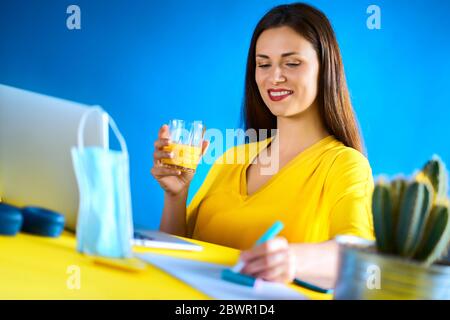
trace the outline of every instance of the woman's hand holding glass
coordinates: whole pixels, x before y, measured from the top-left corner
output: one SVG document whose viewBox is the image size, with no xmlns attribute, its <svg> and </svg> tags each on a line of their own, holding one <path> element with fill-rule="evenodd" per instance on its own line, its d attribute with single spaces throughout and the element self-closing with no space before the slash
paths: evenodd
<svg viewBox="0 0 450 320">
<path fill-rule="evenodd" d="M 159 129 L 158 138 L 154 144 L 154 164 L 151 170 L 151 174 L 158 182 L 165 192 L 171 195 L 177 195 L 187 191 L 195 172 L 191 171 L 185 171 L 178 168 L 171 167 L 164 165 L 162 161 L 165 159 L 173 159 L 174 155 L 173 152 L 168 152 L 163 149 L 168 146 L 173 142 L 170 140 L 169 125 L 164 125 Z M 202 140 L 201 144 L 202 148 L 201 155 L 203 155 L 209 145 L 209 141 Z"/>
</svg>

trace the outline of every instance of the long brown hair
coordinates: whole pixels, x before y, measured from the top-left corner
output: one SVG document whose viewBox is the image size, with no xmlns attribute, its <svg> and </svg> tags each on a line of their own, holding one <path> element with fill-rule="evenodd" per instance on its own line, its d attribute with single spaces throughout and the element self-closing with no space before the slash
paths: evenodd
<svg viewBox="0 0 450 320">
<path fill-rule="evenodd" d="M 287 26 L 293 29 L 311 43 L 316 50 L 319 60 L 319 79 L 317 100 L 321 117 L 327 130 L 346 146 L 351 147 L 363 153 L 362 141 L 353 108 L 351 104 L 340 51 L 333 28 L 325 15 L 317 9 L 304 3 L 294 3 L 286 5 L 280 5 L 270 10 L 258 23 L 252 37 L 248 55 L 245 84 L 245 91 L 243 107 L 243 117 L 245 129 L 273 129 L 277 129 L 276 117 L 272 114 L 263 101 L 258 90 L 255 78 L 256 58 L 256 42 L 263 31 L 273 28 Z"/>
</svg>

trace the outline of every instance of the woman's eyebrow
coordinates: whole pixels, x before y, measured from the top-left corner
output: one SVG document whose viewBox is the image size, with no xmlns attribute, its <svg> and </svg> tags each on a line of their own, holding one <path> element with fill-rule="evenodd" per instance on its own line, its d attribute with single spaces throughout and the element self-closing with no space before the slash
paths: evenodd
<svg viewBox="0 0 450 320">
<path fill-rule="evenodd" d="M 301 55 L 297 52 L 287 52 L 289 53 L 284 53 L 280 56 L 285 57 L 286 57 L 294 55 Z"/>
<path fill-rule="evenodd" d="M 299 53 L 297 52 L 286 52 L 288 53 L 284 53 L 280 56 L 282 57 L 286 57 L 294 55 L 299 55 Z M 266 59 L 270 59 L 270 57 L 266 55 L 262 54 L 257 54 L 256 57 L 258 57 Z"/>
</svg>

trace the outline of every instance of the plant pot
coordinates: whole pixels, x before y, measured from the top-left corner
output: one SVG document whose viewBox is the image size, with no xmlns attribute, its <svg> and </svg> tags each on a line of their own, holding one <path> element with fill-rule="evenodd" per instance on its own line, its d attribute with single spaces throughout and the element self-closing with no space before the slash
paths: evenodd
<svg viewBox="0 0 450 320">
<path fill-rule="evenodd" d="M 334 299 L 390 300 L 395 299 L 401 300 L 406 299 L 443 299 L 450 300 L 450 266 L 435 264 L 429 267 L 425 267 L 419 263 L 391 255 L 377 253 L 374 248 L 358 248 L 344 245 L 340 245 L 340 257 L 338 277 L 334 294 Z"/>
</svg>

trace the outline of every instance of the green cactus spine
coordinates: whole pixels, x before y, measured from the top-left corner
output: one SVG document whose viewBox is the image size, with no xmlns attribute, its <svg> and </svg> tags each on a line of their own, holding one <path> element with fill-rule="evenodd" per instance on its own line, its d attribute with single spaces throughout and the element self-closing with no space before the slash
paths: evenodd
<svg viewBox="0 0 450 320">
<path fill-rule="evenodd" d="M 429 184 L 415 181 L 408 185 L 402 198 L 397 229 L 396 246 L 399 253 L 405 257 L 412 257 L 417 249 L 423 234 L 428 216 L 431 208 L 433 196 L 432 188 Z"/>
<path fill-rule="evenodd" d="M 393 232 L 392 198 L 390 192 L 390 186 L 382 181 L 380 181 L 375 187 L 372 199 L 372 209 L 374 221 L 374 226 L 378 250 L 385 253 L 392 253 L 394 250 Z"/>
</svg>

